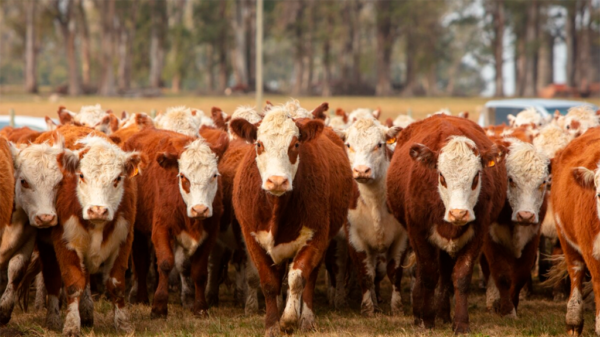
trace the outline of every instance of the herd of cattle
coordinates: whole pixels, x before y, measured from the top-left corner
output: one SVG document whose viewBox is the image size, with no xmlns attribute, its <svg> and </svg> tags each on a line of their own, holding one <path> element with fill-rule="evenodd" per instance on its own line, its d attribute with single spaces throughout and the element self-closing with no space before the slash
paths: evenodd
<svg viewBox="0 0 600 337">
<path fill-rule="evenodd" d="M 330 116 L 326 102 L 310 111 L 293 100 L 279 106 L 268 103 L 263 111 L 241 106 L 229 116 L 216 107 L 209 114 L 183 107 L 173 107 L 153 118 L 143 113 L 116 115 L 97 106 L 83 106 L 78 114 L 59 107 L 60 126 L 47 119 L 50 132 L 37 132 L 26 127 L 0 129 L 0 266 L 6 285 L 0 301 L 0 325 L 8 324 L 18 296 L 26 299 L 31 284 L 36 286 L 36 308 L 47 308 L 46 326 L 75 337 L 95 320 L 91 285 L 96 279 L 114 305 L 114 325 L 118 331 L 133 332 L 126 303 L 149 303 L 148 288 L 153 290 L 151 317 L 167 317 L 170 277 L 179 278 L 182 305 L 203 318 L 210 306 L 218 303 L 219 284 L 231 263 L 235 268 L 235 300 L 249 312 L 258 311 L 258 294 L 261 290 L 266 304 L 266 336 L 315 329 L 313 294 L 321 263 L 327 268 L 329 301 L 337 309 L 345 304 L 352 281 L 362 292 L 361 313 L 369 317 L 380 308 L 379 283 L 386 275 L 392 283 L 391 315 L 402 314 L 401 286 L 403 271 L 414 262 L 416 273 L 411 296 L 415 324 L 433 329 L 436 317 L 452 324 L 456 333 L 469 332 L 468 297 L 474 265 L 480 263 L 486 280 L 488 309 L 504 316 L 516 316 L 521 291 L 531 280 L 541 235 L 560 240 L 571 284 L 566 317 L 568 332 L 580 335 L 583 325 L 583 283 L 589 270 L 596 301 L 596 334 L 600 334 L 600 132 L 598 113 L 585 106 L 570 109 L 567 115 L 545 120 L 532 109 L 510 117 L 510 124 L 482 129 L 462 113 L 456 117 L 443 110 L 417 122 L 404 115 L 381 124 L 378 110 L 358 109 L 348 114 L 340 109 Z M 61 301 L 68 307 L 63 325 L 60 316 Z M 451 318 L 451 296 L 456 307 Z"/>
</svg>

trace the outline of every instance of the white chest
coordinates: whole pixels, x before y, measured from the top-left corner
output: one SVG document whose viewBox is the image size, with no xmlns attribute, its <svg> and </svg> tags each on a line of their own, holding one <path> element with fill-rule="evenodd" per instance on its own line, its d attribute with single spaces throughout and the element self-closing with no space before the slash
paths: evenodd
<svg viewBox="0 0 600 337">
<path fill-rule="evenodd" d="M 257 233 L 251 232 L 256 241 L 271 257 L 274 263 L 278 264 L 285 260 L 294 257 L 298 250 L 302 247 L 313 237 L 314 233 L 312 229 L 303 226 L 300 233 L 296 239 L 288 243 L 274 244 L 274 239 L 270 231 L 258 231 Z"/>
<path fill-rule="evenodd" d="M 385 204 L 376 205 L 363 202 L 359 200 L 357 208 L 353 210 L 349 210 L 348 216 L 349 226 L 349 239 L 351 243 L 357 251 L 374 251 L 382 253 L 395 241 L 401 236 L 406 234 L 402 226 L 388 210 Z"/>
<path fill-rule="evenodd" d="M 76 252 L 82 264 L 90 274 L 97 273 L 103 264 L 104 270 L 110 270 L 118 254 L 121 244 L 126 241 L 129 231 L 129 223 L 121 217 L 117 219 L 114 230 L 105 238 L 103 234 L 104 226 L 95 226 L 94 228 L 87 230 L 81 225 L 77 217 L 73 216 L 63 224 L 63 238 L 67 243 L 67 248 Z"/>
<path fill-rule="evenodd" d="M 194 254 L 198 248 L 206 238 L 206 231 L 202 230 L 199 238 L 195 238 L 185 231 L 180 232 L 176 237 L 177 242 L 180 247 L 182 247 L 185 253 L 188 257 Z"/>
<path fill-rule="evenodd" d="M 512 233 L 511 232 L 509 227 L 500 225 L 497 223 L 493 223 L 490 227 L 490 236 L 494 242 L 502 245 L 507 249 L 512 252 L 515 258 L 519 258 L 522 256 L 522 252 L 526 245 L 538 234 L 539 224 L 526 226 L 520 226 L 518 225 L 514 227 Z"/>
<path fill-rule="evenodd" d="M 461 235 L 458 237 L 450 239 L 445 237 L 441 236 L 437 230 L 437 225 L 434 225 L 431 233 L 429 239 L 430 242 L 441 249 L 445 250 L 450 256 L 454 257 L 466 244 L 470 242 L 473 237 L 475 233 L 471 225 L 467 225 L 468 229 Z"/>
</svg>

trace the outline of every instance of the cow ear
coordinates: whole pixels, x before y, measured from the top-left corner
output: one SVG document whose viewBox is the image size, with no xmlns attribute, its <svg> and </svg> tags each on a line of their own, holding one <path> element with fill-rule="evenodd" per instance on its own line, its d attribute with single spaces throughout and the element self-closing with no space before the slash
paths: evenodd
<svg viewBox="0 0 600 337">
<path fill-rule="evenodd" d="M 66 149 L 57 156 L 57 161 L 59 166 L 62 170 L 71 174 L 75 174 L 79 170 L 80 162 L 80 157 L 79 153 L 71 151 L 72 150 Z"/>
<path fill-rule="evenodd" d="M 389 127 L 389 128 L 393 127 L 393 122 L 392 118 L 387 118 L 385 122 L 385 126 Z"/>
<path fill-rule="evenodd" d="M 582 188 L 587 189 L 595 189 L 594 177 L 594 172 L 584 167 L 577 167 L 572 169 L 572 174 L 574 179 Z"/>
<path fill-rule="evenodd" d="M 318 119 L 324 121 L 325 121 L 327 117 L 328 116 L 324 113 L 328 111 L 329 107 L 328 103 L 326 102 L 324 102 L 312 111 L 312 114 L 314 119 Z"/>
<path fill-rule="evenodd" d="M 433 151 L 425 145 L 417 143 L 417 144 L 412 145 L 409 151 L 409 154 L 413 160 L 417 161 L 421 163 L 427 167 L 431 169 L 437 169 L 438 153 Z"/>
<path fill-rule="evenodd" d="M 510 113 L 507 117 L 508 121 L 509 121 L 509 125 L 512 126 L 514 125 L 516 118 L 516 117 L 511 114 Z"/>
<path fill-rule="evenodd" d="M 381 108 L 378 108 L 372 112 L 373 116 L 378 120 L 380 118 L 381 114 Z"/>
<path fill-rule="evenodd" d="M 341 116 L 343 120 L 344 123 L 348 123 L 348 116 L 344 110 L 340 108 L 338 108 L 337 110 L 336 108 L 335 115 L 337 116 Z"/>
<path fill-rule="evenodd" d="M 127 154 L 127 157 L 124 166 L 126 174 L 130 178 L 134 177 L 146 166 L 147 162 L 146 157 L 141 154 L 137 152 L 132 152 Z"/>
<path fill-rule="evenodd" d="M 163 153 L 158 153 L 155 158 L 159 165 L 164 168 L 166 169 L 174 167 L 174 168 L 178 168 L 178 154 L 170 152 L 161 152 Z"/>
<path fill-rule="evenodd" d="M 223 114 L 221 109 L 217 107 L 212 107 L 211 112 L 211 118 L 213 122 L 216 127 L 225 130 L 227 129 L 226 121 L 223 117 Z"/>
<path fill-rule="evenodd" d="M 61 124 L 68 124 L 72 122 L 75 114 L 68 111 L 64 106 L 60 106 L 58 110 L 58 114 L 59 118 Z"/>
<path fill-rule="evenodd" d="M 49 131 L 53 131 L 57 129 L 57 126 L 51 118 L 47 116 L 45 116 L 45 120 L 48 132 Z"/>
<path fill-rule="evenodd" d="M 480 153 L 482 165 L 485 168 L 495 167 L 494 166 L 502 161 L 508 151 L 507 148 L 502 145 L 495 144 L 488 150 Z"/>
<path fill-rule="evenodd" d="M 120 145 L 122 141 L 121 138 L 115 135 L 112 135 L 108 136 L 109 139 L 117 145 Z"/>
<path fill-rule="evenodd" d="M 215 144 L 211 144 L 209 145 L 212 151 L 212 152 L 216 154 L 217 158 L 221 158 L 226 150 L 227 150 L 229 143 L 229 139 L 226 133 L 222 132 L 219 137 L 216 143 Z"/>
<path fill-rule="evenodd" d="M 468 119 L 469 117 L 469 112 L 467 111 L 462 111 L 464 112 L 459 112 L 458 117 Z"/>
<path fill-rule="evenodd" d="M 230 122 L 230 129 L 234 134 L 240 138 L 245 140 L 249 143 L 254 143 L 257 138 L 257 127 L 246 120 L 239 118 L 240 119 L 235 119 Z"/>
<path fill-rule="evenodd" d="M 12 142 L 8 141 L 9 149 L 11 153 L 11 154 L 15 169 L 18 169 L 17 158 L 21 150 L 19 147 Z"/>
<path fill-rule="evenodd" d="M 402 131 L 402 128 L 400 127 L 391 127 L 387 129 L 386 134 L 386 143 L 388 144 L 392 144 L 396 142 L 396 138 L 398 134 Z"/>
<path fill-rule="evenodd" d="M 119 120 L 115 115 L 111 113 L 109 116 L 110 120 L 109 124 L 111 132 L 116 132 L 119 128 Z"/>
<path fill-rule="evenodd" d="M 319 120 L 311 120 L 302 123 L 296 122 L 297 127 L 299 128 L 300 136 L 300 141 L 305 143 L 310 141 L 318 137 L 322 132 L 324 128 L 323 122 Z"/>
</svg>

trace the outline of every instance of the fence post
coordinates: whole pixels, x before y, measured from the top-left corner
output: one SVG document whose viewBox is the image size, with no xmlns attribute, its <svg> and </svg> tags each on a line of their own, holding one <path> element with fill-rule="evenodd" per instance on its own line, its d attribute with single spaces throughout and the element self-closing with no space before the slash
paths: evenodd
<svg viewBox="0 0 600 337">
<path fill-rule="evenodd" d="M 156 109 L 152 109 L 150 113 L 150 114 L 153 120 L 156 116 L 156 112 L 157 113 Z"/>
<path fill-rule="evenodd" d="M 11 108 L 9 111 L 10 119 L 9 125 L 12 127 L 15 127 L 15 113 L 14 109 Z"/>
</svg>

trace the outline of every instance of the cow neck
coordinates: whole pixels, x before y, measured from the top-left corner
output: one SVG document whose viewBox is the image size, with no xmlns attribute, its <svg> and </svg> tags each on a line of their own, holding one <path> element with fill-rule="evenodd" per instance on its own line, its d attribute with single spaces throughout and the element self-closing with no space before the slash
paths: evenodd
<svg viewBox="0 0 600 337">
<path fill-rule="evenodd" d="M 382 174 L 382 178 L 380 178 L 369 183 L 357 183 L 360 194 L 360 201 L 370 206 L 374 206 L 378 207 L 381 206 L 385 206 L 387 199 L 386 197 L 387 193 L 387 189 L 386 185 L 385 174 Z"/>
<path fill-rule="evenodd" d="M 278 197 L 263 191 L 270 207 L 270 215 L 268 223 L 271 234 L 273 238 L 274 242 L 278 242 L 279 227 L 282 225 L 282 221 L 293 191 L 285 193 L 284 195 Z M 286 226 L 285 231 L 293 231 L 293 228 L 287 228 Z"/>
</svg>

